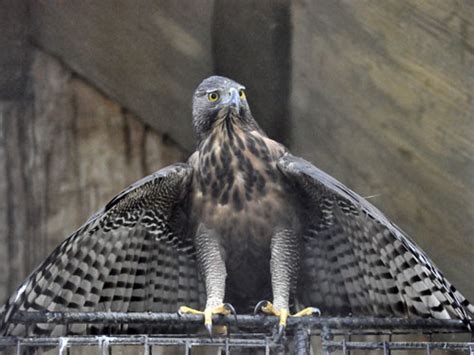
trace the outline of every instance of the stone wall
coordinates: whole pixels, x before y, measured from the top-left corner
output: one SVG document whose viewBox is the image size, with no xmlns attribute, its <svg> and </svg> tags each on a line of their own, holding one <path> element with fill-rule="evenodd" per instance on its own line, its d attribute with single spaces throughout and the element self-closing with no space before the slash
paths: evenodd
<svg viewBox="0 0 474 355">
<path fill-rule="evenodd" d="M 419 244 L 454 284 L 470 299 L 474 299 L 474 282 L 471 274 L 474 253 L 474 3 L 467 1 L 371 1 L 297 0 L 292 5 L 293 35 L 292 39 L 291 112 L 292 127 L 290 140 L 295 151 L 309 159 L 362 195 L 366 196 Z"/>
<path fill-rule="evenodd" d="M 51 56 L 36 50 L 32 53 L 32 64 L 27 94 L 22 100 L 0 101 L 0 238 L 0 304 L 18 285 L 54 248 L 106 202 L 131 183 L 165 165 L 185 159 L 185 154 L 171 139 L 152 130 L 148 126 L 79 77 Z"/>
<path fill-rule="evenodd" d="M 474 82 L 474 4 L 469 1 L 448 0 L 438 1 L 345 1 L 341 0 L 251 1 L 168 1 L 31 1 L 29 11 L 13 0 L 3 0 L 12 13 L 0 18 L 8 29 L 0 40 L 12 50 L 2 51 L 0 73 L 17 70 L 22 80 L 5 79 L 1 93 L 13 94 L 29 87 L 24 99 L 18 100 L 2 96 L 2 148 L 0 162 L 6 166 L 0 184 L 2 229 L 2 252 L 15 259 L 14 250 L 21 250 L 20 259 L 8 260 L 9 279 L 18 281 L 50 248 L 44 239 L 53 232 L 51 246 L 81 223 L 102 198 L 143 174 L 151 153 L 141 154 L 145 146 L 160 139 L 142 139 L 143 132 L 152 135 L 142 122 L 171 137 L 190 153 L 194 145 L 190 122 L 191 93 L 201 79 L 213 72 L 230 76 L 248 86 L 248 97 L 257 119 L 271 136 L 282 140 L 296 153 L 308 158 L 364 196 L 368 197 L 425 249 L 453 283 L 470 299 L 474 299 L 471 264 L 474 259 L 474 125 L 473 102 Z M 65 62 L 64 76 L 57 77 L 43 70 L 45 76 L 26 85 L 24 45 L 25 41 Z M 90 86 L 98 88 L 118 104 L 88 105 L 91 99 L 80 100 L 78 94 L 84 92 L 71 72 L 78 73 Z M 60 231 L 54 222 L 45 223 L 50 212 L 58 220 L 71 219 L 71 227 Z M 27 42 L 24 27 L 6 26 L 24 21 L 32 24 Z M 88 138 L 100 141 L 96 154 L 87 142 Z M 83 194 L 68 196 L 65 191 L 84 188 Z M 118 105 L 134 113 L 139 120 L 130 119 Z M 72 119 L 85 112 L 86 121 Z M 61 205 L 51 203 L 64 194 Z M 110 164 L 106 170 L 94 170 L 103 164 Z M 91 164 L 94 159 L 103 159 L 103 163 Z M 70 172 L 82 165 L 81 173 Z M 110 135 L 94 135 L 103 130 Z"/>
</svg>

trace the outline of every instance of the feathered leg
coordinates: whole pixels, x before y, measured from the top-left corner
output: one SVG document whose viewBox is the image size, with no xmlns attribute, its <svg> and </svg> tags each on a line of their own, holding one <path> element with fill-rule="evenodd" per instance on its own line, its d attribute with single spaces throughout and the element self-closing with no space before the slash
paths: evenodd
<svg viewBox="0 0 474 355">
<path fill-rule="evenodd" d="M 184 306 L 180 307 L 179 312 L 181 314 L 187 313 L 204 315 L 204 324 L 210 335 L 212 335 L 212 316 L 216 314 L 226 315 L 235 314 L 234 308 L 229 304 L 223 303 L 225 292 L 225 282 L 227 274 L 224 260 L 221 253 L 221 248 L 218 237 L 215 232 L 201 224 L 198 228 L 196 235 L 195 241 L 199 265 L 205 281 L 206 289 L 206 306 L 204 311 L 197 310 Z"/>
<path fill-rule="evenodd" d="M 266 301 L 259 302 L 255 308 L 255 313 L 262 311 L 267 314 L 276 315 L 279 319 L 278 338 L 282 335 L 286 327 L 287 319 L 290 315 L 289 310 L 289 304 L 290 294 L 295 284 L 298 272 L 299 264 L 298 264 L 300 249 L 299 239 L 294 231 L 289 229 L 280 229 L 273 235 L 271 246 L 271 254 L 270 267 L 272 283 L 273 299 L 273 303 Z M 319 309 L 312 307 L 303 310 L 292 316 L 307 316 L 319 313 Z"/>
</svg>

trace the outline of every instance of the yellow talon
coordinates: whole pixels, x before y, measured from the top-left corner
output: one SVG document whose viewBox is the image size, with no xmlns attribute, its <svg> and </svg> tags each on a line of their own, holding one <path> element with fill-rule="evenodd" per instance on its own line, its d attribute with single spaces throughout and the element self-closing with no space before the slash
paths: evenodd
<svg viewBox="0 0 474 355">
<path fill-rule="evenodd" d="M 309 307 L 302 310 L 292 315 L 289 314 L 289 310 L 285 308 L 280 309 L 276 309 L 273 304 L 267 301 L 261 301 L 255 306 L 254 314 L 256 314 L 261 311 L 261 312 L 279 317 L 279 321 L 278 332 L 275 341 L 279 341 L 284 332 L 287 325 L 287 321 L 288 317 L 296 317 L 311 316 L 314 314 L 320 314 L 320 309 L 313 307 Z"/>
<path fill-rule="evenodd" d="M 234 308 L 229 304 L 222 304 L 214 308 L 208 307 L 203 311 L 198 310 L 185 306 L 181 306 L 178 311 L 179 314 L 185 314 L 204 315 L 204 324 L 210 335 L 212 336 L 212 316 L 217 314 L 222 315 L 236 314 Z M 227 329 L 224 325 L 220 327 L 216 327 L 217 332 L 220 334 L 226 334 Z"/>
<path fill-rule="evenodd" d="M 271 302 L 266 301 L 262 301 L 257 304 L 253 313 L 256 314 L 260 311 L 264 313 L 286 319 L 289 317 L 298 317 L 311 316 L 315 314 L 321 315 L 321 313 L 319 309 L 315 307 L 308 307 L 292 315 L 291 315 L 287 309 L 281 309 L 279 310 L 275 308 Z M 282 324 L 281 320 L 279 324 Z"/>
<path fill-rule="evenodd" d="M 213 309 L 209 308 L 206 308 L 204 311 L 204 324 L 206 327 L 207 328 L 212 327 L 212 321 Z"/>
<path fill-rule="evenodd" d="M 314 307 L 308 307 L 292 315 L 292 317 L 298 317 L 311 316 L 315 314 L 316 314 L 320 315 L 321 313 L 319 309 Z"/>
<path fill-rule="evenodd" d="M 264 313 L 277 316 L 280 316 L 280 311 L 275 308 L 271 302 L 267 302 L 261 309 Z"/>
<path fill-rule="evenodd" d="M 205 312 L 201 311 L 185 306 L 181 306 L 178 311 L 179 314 L 188 314 L 199 315 L 203 315 L 204 313 Z"/>
<path fill-rule="evenodd" d="M 289 311 L 286 309 L 281 309 L 279 313 L 279 326 L 282 327 L 286 327 L 287 321 L 287 319 L 289 315 Z"/>
</svg>

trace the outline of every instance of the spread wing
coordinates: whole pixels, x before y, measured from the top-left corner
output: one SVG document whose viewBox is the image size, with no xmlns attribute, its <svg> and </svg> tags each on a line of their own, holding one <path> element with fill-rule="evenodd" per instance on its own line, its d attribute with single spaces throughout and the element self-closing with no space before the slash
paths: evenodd
<svg viewBox="0 0 474 355">
<path fill-rule="evenodd" d="M 458 318 L 466 321 L 472 317 L 474 308 L 446 279 L 422 250 L 376 208 L 367 201 L 330 176 L 303 159 L 286 154 L 279 160 L 279 168 L 294 186 L 303 204 L 307 214 L 304 219 L 309 221 L 305 230 L 300 273 L 296 295 L 298 301 L 306 306 L 316 306 L 321 308 L 323 314 L 346 315 L 351 314 L 388 315 L 444 318 Z"/>
<path fill-rule="evenodd" d="M 12 335 L 23 334 L 25 328 L 21 325 L 8 324 L 12 314 L 18 310 L 79 311 L 141 311 L 174 312 L 183 304 L 199 309 L 204 302 L 205 292 L 198 275 L 192 240 L 193 226 L 188 222 L 186 202 L 193 169 L 188 164 L 175 164 L 159 171 L 137 182 L 119 194 L 53 251 L 51 255 L 32 273 L 7 302 L 0 325 L 4 333 Z M 30 330 L 35 334 L 63 335 L 65 330 L 63 325 L 39 324 Z M 86 332 L 85 325 L 70 326 L 69 332 L 78 334 Z"/>
</svg>

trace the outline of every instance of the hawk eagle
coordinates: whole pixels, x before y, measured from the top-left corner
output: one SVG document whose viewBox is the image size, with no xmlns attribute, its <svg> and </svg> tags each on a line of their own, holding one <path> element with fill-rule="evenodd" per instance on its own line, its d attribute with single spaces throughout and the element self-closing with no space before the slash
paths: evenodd
<svg viewBox="0 0 474 355">
<path fill-rule="evenodd" d="M 317 312 L 316 305 L 324 315 L 367 315 L 472 319 L 473 307 L 451 284 L 417 245 L 401 230 L 371 204 L 339 182 L 310 163 L 293 155 L 282 145 L 266 136 L 252 116 L 243 86 L 227 78 L 212 75 L 199 85 L 193 97 L 193 124 L 197 139 L 197 148 L 187 162 L 171 165 L 135 183 L 119 194 L 60 245 L 24 282 L 6 303 L 0 327 L 5 334 L 18 334 L 23 326 L 9 323 L 12 314 L 19 310 L 76 311 L 142 311 L 195 313 L 204 315 L 205 325 L 211 330 L 212 314 L 248 313 L 255 307 L 257 311 L 273 314 L 280 318 L 280 332 L 284 329 L 288 316 L 303 316 Z M 30 330 L 35 334 L 63 335 L 65 325 L 39 324 Z M 72 333 L 85 332 L 85 325 L 77 324 L 70 327 Z"/>
</svg>

